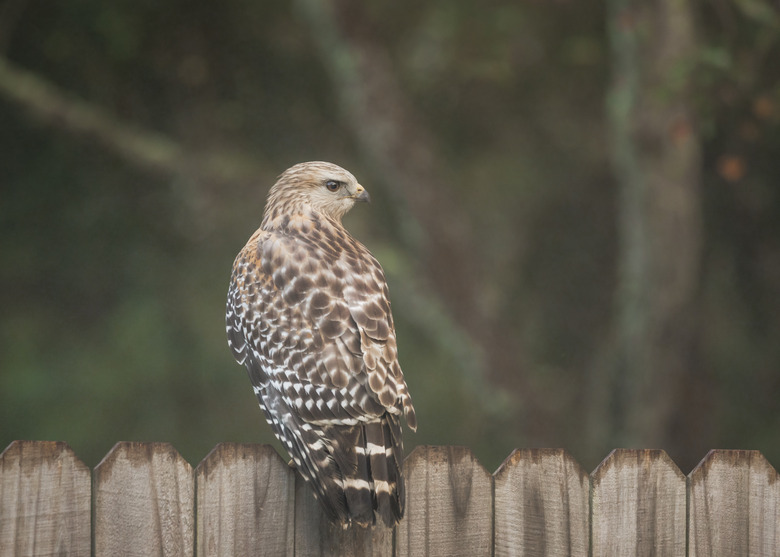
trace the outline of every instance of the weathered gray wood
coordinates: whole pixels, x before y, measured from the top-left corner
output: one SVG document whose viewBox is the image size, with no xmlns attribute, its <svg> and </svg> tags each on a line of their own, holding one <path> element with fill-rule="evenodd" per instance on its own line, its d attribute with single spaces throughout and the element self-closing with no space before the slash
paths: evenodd
<svg viewBox="0 0 780 557">
<path fill-rule="evenodd" d="M 686 478 L 663 450 L 633 450 L 619 449 L 612 452 L 592 474 L 592 539 L 593 556 L 685 556 L 686 546 Z"/>
<path fill-rule="evenodd" d="M 780 482 L 776 471 L 760 452 L 740 450 L 716 450 L 710 452 L 690 474 L 689 556 L 694 557 L 716 555 L 720 557 L 737 557 L 780 556 Z"/>
<path fill-rule="evenodd" d="M 662 450 L 616 450 L 588 477 L 564 450 L 534 449 L 514 451 L 491 478 L 466 447 L 418 447 L 406 461 L 407 514 L 395 532 L 383 527 L 342 529 L 329 523 L 305 482 L 267 445 L 218 444 L 197 468 L 197 555 L 411 555 L 490 555 L 495 540 L 494 555 L 588 555 L 589 541 L 594 555 L 685 555 L 687 540 L 689 556 L 780 556 L 780 477 L 758 451 L 711 451 L 689 477 L 686 541 L 686 478 Z M 65 443 L 15 441 L 0 456 L 0 555 L 89 555 L 92 543 L 97 556 L 130 555 L 193 555 L 195 547 L 195 473 L 170 445 L 161 443 L 118 443 L 95 470 L 91 488 L 90 472 Z M 90 519 L 95 527 L 90 541 Z"/>
<path fill-rule="evenodd" d="M 91 476 L 89 468 L 82 463 L 66 443 L 42 441 L 13 441 L 0 456 L 0 556 L 89 556 L 91 548 L 90 532 L 91 510 Z"/>
<path fill-rule="evenodd" d="M 294 554 L 294 510 L 295 474 L 271 446 L 228 443 L 221 443 L 201 462 L 196 471 L 197 499 L 197 556 L 257 555 L 278 556 Z"/>
<path fill-rule="evenodd" d="M 407 503 L 405 517 L 397 527 L 396 553 L 400 556 L 411 556 L 474 557 L 491 554 L 493 519 L 492 477 L 476 459 L 470 449 L 463 447 L 418 446 L 405 461 Z"/>
<path fill-rule="evenodd" d="M 556 556 L 587 557 L 589 548 L 589 499 L 590 483 L 588 475 L 568 453 L 561 449 L 526 449 L 514 451 L 494 474 L 495 490 L 495 556 Z"/>
<path fill-rule="evenodd" d="M 128 556 L 192 556 L 194 551 L 194 478 L 192 468 L 169 443 L 133 443 L 123 442 L 116 445 L 94 470 L 94 503 L 95 553 L 97 557 Z"/>
<path fill-rule="evenodd" d="M 364 556 L 388 557 L 392 555 L 393 530 L 385 527 L 380 520 L 376 526 L 369 528 L 354 526 L 344 529 L 340 526 L 332 524 L 324 515 L 310 488 L 299 474 L 296 475 L 295 516 L 295 556 L 334 556 L 355 557 Z"/>
</svg>

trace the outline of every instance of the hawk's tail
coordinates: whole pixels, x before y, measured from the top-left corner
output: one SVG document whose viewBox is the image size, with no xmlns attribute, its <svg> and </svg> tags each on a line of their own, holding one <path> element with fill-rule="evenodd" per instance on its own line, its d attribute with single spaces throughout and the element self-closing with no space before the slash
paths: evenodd
<svg viewBox="0 0 780 557">
<path fill-rule="evenodd" d="M 386 525 L 393 526 L 403 517 L 405 504 L 405 494 L 404 479 L 402 475 L 403 452 L 400 419 L 396 416 L 386 414 L 382 421 L 365 425 L 366 439 L 365 451 L 368 457 L 376 510 Z"/>
<path fill-rule="evenodd" d="M 403 453 L 400 421 L 397 416 L 386 414 L 379 421 L 352 426 L 340 425 L 320 426 L 302 422 L 296 436 L 285 430 L 283 440 L 302 476 L 310 484 L 326 515 L 334 522 L 349 523 L 353 522 L 363 525 L 375 524 L 375 511 L 389 528 L 393 526 L 404 516 L 405 495 L 402 472 Z"/>
</svg>

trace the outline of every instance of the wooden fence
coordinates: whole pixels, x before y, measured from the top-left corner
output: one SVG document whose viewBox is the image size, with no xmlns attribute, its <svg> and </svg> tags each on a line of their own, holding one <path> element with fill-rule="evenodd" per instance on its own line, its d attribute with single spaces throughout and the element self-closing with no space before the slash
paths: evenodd
<svg viewBox="0 0 780 557">
<path fill-rule="evenodd" d="M 417 447 L 405 461 L 408 500 L 405 519 L 394 529 L 333 528 L 323 517 L 308 488 L 270 446 L 222 443 L 193 470 L 171 445 L 163 443 L 118 443 L 92 472 L 64 442 L 15 441 L 0 456 L 0 556 L 122 556 L 302 555 L 495 556 L 780 556 L 780 484 L 777 473 L 759 451 L 713 450 L 687 478 L 662 450 L 614 450 L 589 476 L 566 451 L 551 449 L 524 449 L 513 452 L 492 476 L 465 447 Z"/>
</svg>

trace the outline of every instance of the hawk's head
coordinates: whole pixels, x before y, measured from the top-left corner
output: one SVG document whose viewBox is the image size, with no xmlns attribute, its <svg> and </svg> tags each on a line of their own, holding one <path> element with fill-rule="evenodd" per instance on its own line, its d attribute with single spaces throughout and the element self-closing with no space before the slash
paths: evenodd
<svg viewBox="0 0 780 557">
<path fill-rule="evenodd" d="M 338 221 L 352 208 L 356 201 L 370 201 L 369 194 L 350 172 L 332 163 L 316 161 L 297 164 L 282 173 L 270 191 L 265 211 L 267 217 L 274 218 L 285 215 L 289 216 L 308 210 L 323 214 Z"/>
</svg>

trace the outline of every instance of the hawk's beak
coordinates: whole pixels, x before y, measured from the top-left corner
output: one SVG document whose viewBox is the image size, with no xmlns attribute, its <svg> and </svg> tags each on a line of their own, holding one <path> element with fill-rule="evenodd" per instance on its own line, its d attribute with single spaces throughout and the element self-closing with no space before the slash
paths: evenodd
<svg viewBox="0 0 780 557">
<path fill-rule="evenodd" d="M 370 196 L 368 192 L 362 186 L 358 184 L 356 188 L 355 195 L 351 196 L 357 201 L 366 202 L 370 202 Z"/>
</svg>

